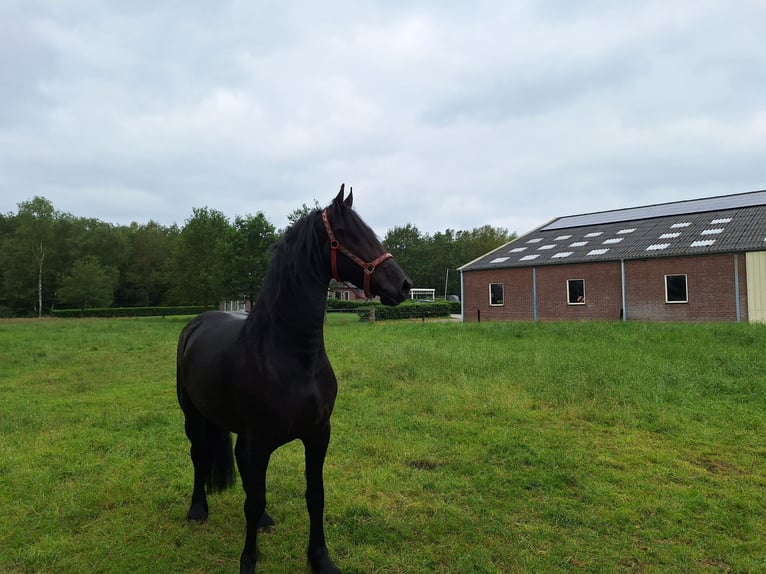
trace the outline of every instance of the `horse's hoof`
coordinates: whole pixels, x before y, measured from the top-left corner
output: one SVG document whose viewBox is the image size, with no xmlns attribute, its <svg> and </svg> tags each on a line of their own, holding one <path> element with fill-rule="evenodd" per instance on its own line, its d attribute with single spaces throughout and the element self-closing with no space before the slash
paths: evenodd
<svg viewBox="0 0 766 574">
<path fill-rule="evenodd" d="M 201 503 L 192 505 L 187 514 L 187 521 L 199 522 L 199 523 L 207 521 L 208 517 L 208 511 Z"/>
<path fill-rule="evenodd" d="M 336 566 L 330 558 L 326 550 L 313 558 L 310 556 L 309 558 L 312 574 L 340 574 L 340 570 Z"/>
<path fill-rule="evenodd" d="M 240 559 L 240 574 L 254 574 L 255 570 L 255 560 L 250 557 L 242 555 Z"/>
<path fill-rule="evenodd" d="M 324 564 L 317 569 L 312 568 L 312 574 L 340 574 L 340 570 L 335 566 L 335 564 L 328 560 L 328 562 Z"/>
<path fill-rule="evenodd" d="M 275 523 L 271 516 L 264 512 L 259 520 L 257 527 L 259 531 L 265 532 L 270 530 Z"/>
</svg>

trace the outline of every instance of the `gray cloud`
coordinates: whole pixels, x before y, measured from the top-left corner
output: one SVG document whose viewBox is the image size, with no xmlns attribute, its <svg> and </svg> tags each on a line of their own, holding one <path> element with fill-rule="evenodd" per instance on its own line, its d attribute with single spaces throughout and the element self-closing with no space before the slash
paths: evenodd
<svg viewBox="0 0 766 574">
<path fill-rule="evenodd" d="M 45 195 L 60 210 L 120 223 L 152 220 L 182 223 L 194 207 L 211 206 L 231 215 L 263 211 L 278 226 L 297 205 L 329 201 L 342 181 L 355 187 L 359 210 L 378 232 L 409 222 L 428 232 L 492 224 L 523 232 L 555 216 L 766 188 L 762 155 L 766 142 L 765 51 L 760 36 L 766 10 L 759 2 L 649 2 L 639 4 L 548 1 L 524 4 L 490 1 L 474 3 L 335 2 L 330 5 L 233 1 L 220 3 L 71 1 L 3 3 L 0 13 L 0 211 L 8 212 L 33 195 Z"/>
</svg>

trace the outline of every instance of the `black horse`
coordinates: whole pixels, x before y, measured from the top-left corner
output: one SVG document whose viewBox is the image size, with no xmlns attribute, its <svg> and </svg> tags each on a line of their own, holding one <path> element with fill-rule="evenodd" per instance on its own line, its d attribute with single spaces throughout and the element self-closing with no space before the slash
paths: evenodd
<svg viewBox="0 0 766 574">
<path fill-rule="evenodd" d="M 352 209 L 352 192 L 344 199 L 344 186 L 328 208 L 308 214 L 290 227 L 276 247 L 260 293 L 248 317 L 216 311 L 200 314 L 184 328 L 179 338 L 177 360 L 177 389 L 194 467 L 194 484 L 188 519 L 204 522 L 209 514 L 206 492 L 223 491 L 235 482 L 230 432 L 238 434 L 234 450 L 245 493 L 246 538 L 240 561 L 240 574 L 254 572 L 257 553 L 256 534 L 259 527 L 272 521 L 266 513 L 265 480 L 271 452 L 296 438 L 303 442 L 305 454 L 306 500 L 310 521 L 308 559 L 313 573 L 338 573 L 326 547 L 323 519 L 324 505 L 323 465 L 330 438 L 330 421 L 338 386 L 324 347 L 323 326 L 328 285 L 331 278 L 363 286 L 368 297 L 378 295 L 385 305 L 395 305 L 407 298 L 412 281 L 384 249 L 371 230 Z"/>
</svg>

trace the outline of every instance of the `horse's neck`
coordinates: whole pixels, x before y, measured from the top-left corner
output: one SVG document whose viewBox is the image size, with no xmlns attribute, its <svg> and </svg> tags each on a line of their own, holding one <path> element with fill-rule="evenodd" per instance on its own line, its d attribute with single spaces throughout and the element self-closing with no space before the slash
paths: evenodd
<svg viewBox="0 0 766 574">
<path fill-rule="evenodd" d="M 323 329 L 327 292 L 327 287 L 315 278 L 307 278 L 303 281 L 282 286 L 278 293 L 260 296 L 256 302 L 249 319 L 251 323 L 250 327 L 256 331 L 259 337 L 267 337 L 279 342 L 280 346 L 288 345 L 307 351 L 323 344 Z"/>
<path fill-rule="evenodd" d="M 261 341 L 260 348 L 272 346 L 287 352 L 310 353 L 323 349 L 323 327 L 328 285 L 330 280 L 329 264 L 323 271 L 321 258 L 306 254 L 317 252 L 316 238 L 323 230 L 307 230 L 298 237 L 293 236 L 285 241 L 297 241 L 292 244 L 283 243 L 275 252 L 265 278 L 263 287 L 256 301 L 248 322 L 249 335 Z M 321 226 L 318 217 L 302 222 L 306 225 Z"/>
</svg>

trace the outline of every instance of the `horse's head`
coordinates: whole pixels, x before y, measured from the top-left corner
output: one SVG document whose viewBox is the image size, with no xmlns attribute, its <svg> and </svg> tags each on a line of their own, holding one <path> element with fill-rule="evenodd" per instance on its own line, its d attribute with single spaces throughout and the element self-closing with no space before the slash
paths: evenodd
<svg viewBox="0 0 766 574">
<path fill-rule="evenodd" d="M 362 220 L 352 208 L 353 198 L 352 189 L 344 198 L 344 185 L 341 185 L 340 192 L 329 206 L 321 213 L 330 244 L 330 265 L 335 281 L 348 282 L 363 288 L 367 297 L 378 295 L 384 305 L 396 305 L 406 299 L 413 284 L 409 277 L 385 250 L 371 229 Z"/>
</svg>

